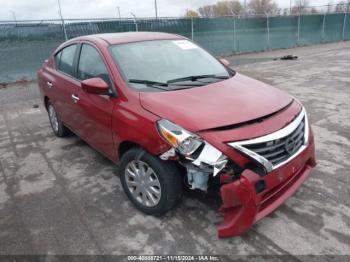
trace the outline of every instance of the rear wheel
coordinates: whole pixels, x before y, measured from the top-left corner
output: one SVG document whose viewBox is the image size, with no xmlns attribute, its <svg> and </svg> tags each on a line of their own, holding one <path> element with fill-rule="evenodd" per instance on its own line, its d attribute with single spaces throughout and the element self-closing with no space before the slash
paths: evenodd
<svg viewBox="0 0 350 262">
<path fill-rule="evenodd" d="M 182 194 L 182 186 L 181 177 L 176 166 L 172 163 L 163 161 L 141 149 L 135 148 L 126 152 L 121 159 L 120 170 L 120 177 L 123 188 L 128 197 L 137 208 L 147 214 L 152 215 L 159 216 L 165 213 L 176 205 L 180 199 Z"/>
<path fill-rule="evenodd" d="M 50 102 L 48 102 L 47 107 L 48 114 L 51 126 L 53 131 L 55 135 L 59 137 L 63 137 L 69 134 L 69 130 L 65 127 L 58 117 L 58 116 L 54 107 Z"/>
</svg>

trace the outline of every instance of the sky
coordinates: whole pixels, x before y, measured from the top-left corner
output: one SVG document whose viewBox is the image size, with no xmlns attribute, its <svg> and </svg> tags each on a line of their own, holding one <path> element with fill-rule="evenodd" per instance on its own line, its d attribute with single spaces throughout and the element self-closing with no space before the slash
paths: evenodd
<svg viewBox="0 0 350 262">
<path fill-rule="evenodd" d="M 154 0 L 60 0 L 64 18 L 114 18 L 118 16 L 117 6 L 120 6 L 121 17 L 131 17 L 130 11 L 138 17 L 155 17 Z M 10 20 L 14 20 L 14 16 L 19 20 L 34 19 L 32 20 L 53 19 L 59 19 L 57 0 L 0 0 L 0 21 Z M 201 6 L 217 2 L 217 0 L 157 0 L 159 17 L 171 17 L 182 16 L 187 9 L 197 9 Z M 332 1 L 328 0 L 309 0 L 310 5 L 324 5 L 330 2 L 337 3 L 337 0 Z M 289 7 L 290 0 L 274 0 L 281 8 Z"/>
</svg>

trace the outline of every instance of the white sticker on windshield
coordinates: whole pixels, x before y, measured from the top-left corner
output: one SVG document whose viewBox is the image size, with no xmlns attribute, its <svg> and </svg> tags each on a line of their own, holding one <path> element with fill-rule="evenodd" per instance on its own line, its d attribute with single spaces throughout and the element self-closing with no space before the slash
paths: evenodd
<svg viewBox="0 0 350 262">
<path fill-rule="evenodd" d="M 173 42 L 173 43 L 180 47 L 180 48 L 185 50 L 190 49 L 195 49 L 199 47 L 197 46 L 191 42 L 187 40 L 176 40 L 174 41 Z"/>
</svg>

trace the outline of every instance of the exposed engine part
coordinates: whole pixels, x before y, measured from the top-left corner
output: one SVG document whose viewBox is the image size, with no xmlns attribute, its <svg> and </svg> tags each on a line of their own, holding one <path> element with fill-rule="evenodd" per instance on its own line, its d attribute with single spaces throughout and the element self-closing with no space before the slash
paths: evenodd
<svg viewBox="0 0 350 262">
<path fill-rule="evenodd" d="M 214 177 L 227 166 L 228 160 L 226 156 L 220 151 L 210 144 L 205 141 L 202 146 L 195 152 L 189 156 L 181 156 L 186 159 L 186 163 L 180 163 L 185 166 L 187 170 L 187 179 L 191 189 L 200 189 L 206 191 L 208 187 L 209 176 L 211 173 Z M 174 147 L 159 156 L 163 160 L 167 160 L 172 157 L 176 156 L 176 153 L 180 154 Z"/>
<path fill-rule="evenodd" d="M 208 186 L 208 182 L 210 173 L 206 172 L 204 172 L 198 168 L 195 167 L 190 165 L 188 165 L 186 166 L 187 172 L 187 181 L 190 186 L 191 189 L 200 189 L 204 191 L 207 191 Z"/>
</svg>

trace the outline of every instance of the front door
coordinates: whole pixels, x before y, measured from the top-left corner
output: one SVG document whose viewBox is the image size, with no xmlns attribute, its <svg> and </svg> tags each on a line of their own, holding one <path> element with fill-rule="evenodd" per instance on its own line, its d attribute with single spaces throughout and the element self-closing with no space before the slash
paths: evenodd
<svg viewBox="0 0 350 262">
<path fill-rule="evenodd" d="M 86 92 L 79 86 L 73 95 L 77 97 L 76 108 L 77 120 L 74 125 L 80 136 L 92 146 L 112 160 L 115 159 L 116 154 L 113 139 L 111 125 L 112 127 L 112 115 L 114 104 L 112 97 L 105 95 L 90 94 Z M 91 78 L 99 77 L 106 81 L 112 89 L 112 82 L 106 66 L 99 52 L 92 45 L 86 44 L 82 44 L 77 66 L 77 78 L 81 81 Z"/>
</svg>

